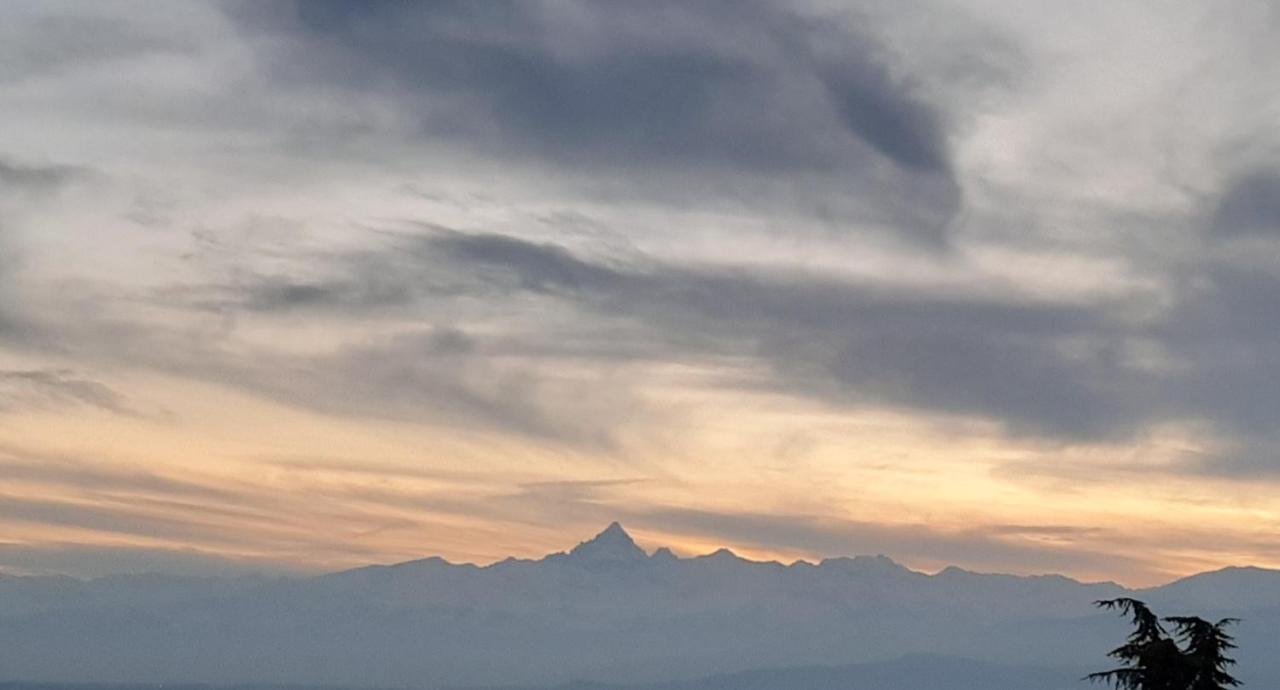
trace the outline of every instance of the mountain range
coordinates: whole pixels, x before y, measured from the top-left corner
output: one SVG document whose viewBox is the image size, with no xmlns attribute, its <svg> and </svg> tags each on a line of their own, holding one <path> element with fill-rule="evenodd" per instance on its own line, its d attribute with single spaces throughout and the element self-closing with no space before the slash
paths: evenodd
<svg viewBox="0 0 1280 690">
<path fill-rule="evenodd" d="M 1162 613 L 1241 617 L 1238 675 L 1252 687 L 1280 686 L 1280 571 L 1230 567 L 1149 589 L 1131 590 L 1114 583 L 1082 583 L 1060 575 L 1024 576 L 976 573 L 952 567 L 933 574 L 914 571 L 880 555 L 787 564 L 746 560 L 726 550 L 684 559 L 663 548 L 648 554 L 615 522 L 590 541 L 538 560 L 508 559 L 484 567 L 432 558 L 310 577 L 197 578 L 147 574 L 80 580 L 62 577 L 0 576 L 0 680 L 52 683 L 165 683 L 322 685 L 332 687 L 570 687 L 582 690 L 628 685 L 649 690 L 764 690 L 772 688 L 986 688 L 990 690 L 1054 690 L 1079 686 L 1082 673 L 1108 666 L 1105 653 L 1127 634 L 1124 621 L 1091 606 L 1098 599 L 1129 595 L 1146 600 Z"/>
</svg>

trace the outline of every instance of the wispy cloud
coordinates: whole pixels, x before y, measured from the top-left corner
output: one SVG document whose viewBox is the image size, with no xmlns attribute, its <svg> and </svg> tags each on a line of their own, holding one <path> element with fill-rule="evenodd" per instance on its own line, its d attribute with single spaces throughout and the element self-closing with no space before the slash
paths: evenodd
<svg viewBox="0 0 1280 690">
<path fill-rule="evenodd" d="M 5 493 L 6 524 L 60 544 L 180 549 L 244 559 L 272 552 L 316 564 L 443 550 L 476 558 L 548 545 L 557 529 L 628 517 L 653 533 L 774 550 L 876 549 L 929 562 L 966 559 L 973 567 L 1101 570 L 1130 536 L 1100 529 L 1103 504 L 1168 543 L 1115 566 L 1136 573 L 1187 562 L 1185 553 L 1272 559 L 1230 506 L 1247 499 L 1264 521 L 1280 506 L 1260 493 L 1276 476 L 1278 249 L 1276 95 L 1257 86 L 1279 79 L 1274 13 L 1258 5 L 1169 8 L 1157 18 L 1113 3 L 1026 12 L 980 3 L 924 0 L 906 3 L 535 3 L 505 5 L 320 2 L 84 6 L 6 2 L 0 31 L 0 433 L 31 447 L 4 460 L 12 478 L 47 494 Z M 1193 480 L 1212 485 L 1231 556 L 1150 517 L 1183 506 Z M 759 499 L 801 493 L 818 467 L 834 492 L 897 473 L 872 512 Z M 266 460 L 324 443 L 355 460 L 284 467 Z M 685 492 L 706 485 L 740 499 L 694 507 Z M 255 470 L 284 476 L 267 497 Z M 990 515 L 952 499 L 959 485 Z M 1117 495 L 1142 483 L 1142 499 Z"/>
<path fill-rule="evenodd" d="M 67 406 L 84 406 L 118 414 L 136 414 L 124 396 L 105 384 L 78 376 L 74 372 L 67 370 L 36 369 L 32 370 L 0 370 L 0 413 L 20 408 L 46 409 Z"/>
</svg>

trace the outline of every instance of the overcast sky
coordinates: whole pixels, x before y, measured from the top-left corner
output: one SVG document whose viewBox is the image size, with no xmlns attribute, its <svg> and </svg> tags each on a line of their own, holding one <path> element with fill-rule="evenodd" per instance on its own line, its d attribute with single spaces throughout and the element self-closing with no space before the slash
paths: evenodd
<svg viewBox="0 0 1280 690">
<path fill-rule="evenodd" d="M 435 554 L 476 563 L 561 550 L 617 518 L 645 544 L 694 554 L 724 545 L 759 559 L 883 552 L 913 567 L 1062 573 L 1142 584 L 1230 564 L 1280 565 L 1280 43 L 1276 3 L 940 1 L 794 2 L 18 2 L 0 3 L 0 569 L 17 573 L 314 571 Z"/>
</svg>

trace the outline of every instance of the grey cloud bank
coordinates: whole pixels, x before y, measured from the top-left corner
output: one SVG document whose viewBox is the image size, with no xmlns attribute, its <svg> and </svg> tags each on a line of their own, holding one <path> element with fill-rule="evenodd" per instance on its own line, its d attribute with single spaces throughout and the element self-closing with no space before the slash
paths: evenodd
<svg viewBox="0 0 1280 690">
<path fill-rule="evenodd" d="M 681 424 L 684 407 L 709 399 L 754 432 L 762 397 L 802 418 L 886 412 L 990 442 L 990 482 L 1023 491 L 1048 476 L 1084 491 L 1104 483 L 1203 479 L 1231 495 L 1275 481 L 1280 457 L 1273 412 L 1280 400 L 1280 144 L 1274 126 L 1279 58 L 1267 3 L 1148 12 L 1102 1 L 1071 9 L 982 2 L 411 3 L 321 2 L 115 4 L 5 3 L 0 12 L 0 421 L 70 434 L 50 418 L 118 419 L 200 439 L 199 409 L 149 416 L 157 383 L 216 387 L 334 424 L 432 434 L 558 453 L 557 472 L 587 457 L 600 475 L 671 479 L 653 467 L 698 431 Z M 728 536 L 764 547 L 826 548 L 852 536 L 922 559 L 971 553 L 996 566 L 1155 568 L 1149 551 L 1128 561 L 1092 544 L 1124 536 L 1107 530 L 1057 551 L 1027 545 L 1070 520 L 1021 521 L 1029 537 L 1001 516 L 944 535 L 917 522 L 924 498 L 893 526 L 778 507 L 772 516 L 651 502 L 627 507 L 555 500 L 527 486 L 488 507 L 435 495 L 420 503 L 452 520 L 539 526 L 609 511 L 692 533 Z M 62 490 L 150 491 L 148 512 L 44 497 L 0 496 L 0 515 L 15 524 L 237 547 L 222 519 L 261 520 L 266 499 L 249 489 L 200 505 L 189 488 L 37 457 L 13 472 Z M 709 458 L 690 440 L 670 473 L 723 470 L 758 447 Z M 333 544 L 254 534 L 239 544 L 296 555 Z M 374 532 L 395 521 L 355 512 L 352 529 Z M 60 562 L 42 548 L 19 545 L 29 564 Z M 421 498 L 369 491 L 387 504 Z M 1203 556 L 1206 539 L 1178 547 Z M 1265 538 L 1250 553 L 1276 553 Z"/>
<path fill-rule="evenodd" d="M 626 4 L 500 5 L 319 2 L 232 5 L 227 12 L 270 79 L 287 89 L 334 89 L 345 98 L 384 100 L 419 120 L 414 137 L 489 158 L 528 157 L 549 170 L 587 167 L 591 174 L 624 179 L 706 166 L 710 180 L 749 171 L 780 177 L 803 171 L 848 187 L 865 210 L 904 202 L 911 214 L 933 207 L 942 213 L 929 222 L 890 213 L 892 232 L 938 244 L 959 205 L 961 182 L 951 151 L 958 103 L 930 103 L 926 76 L 906 75 L 871 23 L 877 13 L 791 13 L 774 4 L 701 4 L 638 8 Z M 507 299 L 512 289 L 557 297 L 587 318 L 630 316 L 643 338 L 681 342 L 670 357 L 732 353 L 759 358 L 778 374 L 781 388 L 838 402 L 882 403 L 995 418 L 1015 433 L 1085 439 L 1133 436 L 1155 421 L 1191 418 L 1247 428 L 1261 401 L 1234 377 L 1266 381 L 1265 322 L 1247 311 L 1269 293 L 1252 275 L 1214 268 L 1208 290 L 1173 290 L 1173 308 L 1135 322 L 1128 302 L 1081 304 L 976 295 L 924 296 L 887 285 L 852 286 L 809 276 L 780 261 L 776 268 L 697 266 L 664 260 L 637 267 L 598 265 L 548 241 L 532 242 L 511 234 L 449 234 L 356 256 L 325 282 L 269 277 L 223 307 L 274 312 L 324 306 L 361 314 L 455 298 L 448 290 L 473 290 L 476 303 L 486 300 L 473 268 L 499 282 L 490 299 Z M 414 385 L 397 373 L 349 402 L 357 409 L 376 399 L 453 400 L 498 427 L 538 429 L 544 412 L 506 413 L 455 383 Z M 1271 222 L 1270 177 L 1261 172 L 1231 181 L 1211 217 L 1212 235 L 1256 235 Z M 301 367 L 331 372 L 395 359 L 387 348 L 367 343 Z M 1192 373 L 1153 372 L 1130 353 L 1141 346 L 1160 348 Z M 15 180 L 51 180 L 54 173 L 7 165 Z M 280 392 L 282 397 L 325 405 L 331 394 Z M 1207 320 L 1240 320 L 1250 327 L 1212 327 Z M 1243 348 L 1253 351 L 1244 362 L 1234 355 Z"/>
<path fill-rule="evenodd" d="M 667 3 L 640 8 L 623 2 L 485 6 L 451 3 L 416 4 L 341 2 L 248 4 L 231 13 L 251 32 L 260 32 L 264 60 L 286 84 L 347 90 L 355 98 L 385 99 L 405 109 L 419 130 L 412 135 L 499 159 L 528 157 L 554 168 L 584 168 L 590 173 L 636 183 L 633 194 L 644 188 L 643 178 L 705 178 L 706 195 L 717 187 L 742 198 L 797 173 L 834 196 L 854 198 L 864 217 L 892 215 L 895 234 L 932 244 L 945 242 L 945 227 L 960 205 L 960 191 L 951 171 L 948 116 L 890 64 L 893 59 L 854 15 L 808 16 L 771 3 Z"/>
</svg>

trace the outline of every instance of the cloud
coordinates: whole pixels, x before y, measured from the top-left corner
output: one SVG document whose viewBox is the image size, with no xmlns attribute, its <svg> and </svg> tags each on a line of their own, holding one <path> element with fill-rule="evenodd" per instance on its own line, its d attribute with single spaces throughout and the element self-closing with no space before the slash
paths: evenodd
<svg viewBox="0 0 1280 690">
<path fill-rule="evenodd" d="M 6 495 L 0 497 L 0 518 L 11 524 L 65 527 L 91 530 L 100 534 L 114 534 L 165 540 L 174 543 L 205 542 L 224 548 L 245 542 L 245 538 L 237 538 L 223 526 L 208 521 L 197 511 L 189 509 L 183 512 L 158 510 L 142 502 L 128 506 L 108 501 L 98 504 L 90 504 L 79 501 L 33 498 Z"/>
<path fill-rule="evenodd" d="M 1012 532 L 1003 526 L 974 525 L 952 530 L 924 524 L 893 524 L 836 519 L 828 517 L 748 513 L 722 513 L 710 511 L 659 507 L 639 510 L 629 518 L 652 528 L 764 549 L 799 550 L 830 556 L 879 553 L 909 562 L 923 560 L 1024 572 L 1091 572 L 1108 571 L 1147 575 L 1153 563 L 1103 550 L 1084 534 L 1055 530 L 1064 543 L 1050 544 L 1040 540 L 1022 538 L 1034 529 L 1023 526 Z"/>
<path fill-rule="evenodd" d="M 507 143 L 520 143 L 544 149 L 550 155 L 694 158 L 748 165 L 829 164 L 829 154 L 793 126 L 784 128 L 769 109 L 832 107 L 785 101 L 791 82 L 814 78 L 836 102 L 834 111 L 805 113 L 811 119 L 835 116 L 855 138 L 902 165 L 927 171 L 945 171 L 947 155 L 941 117 L 890 74 L 882 48 L 870 37 L 842 32 L 825 38 L 820 24 L 761 3 L 666 3 L 639 8 L 623 3 L 482 7 L 450 2 L 411 6 L 390 2 L 333 1 L 297 3 L 292 17 L 280 17 L 285 29 L 327 42 L 340 53 L 326 55 L 346 67 L 350 85 L 377 86 L 370 76 L 433 95 L 451 95 L 479 103 Z M 821 71 L 814 63 L 814 42 L 822 37 L 840 45 L 828 45 Z M 462 121 L 448 121 L 448 127 L 466 127 Z M 298 62 L 281 68 L 310 69 Z M 744 38 L 758 41 L 747 51 Z"/>
<path fill-rule="evenodd" d="M 235 361 L 214 366 L 213 375 L 315 409 L 450 411 L 502 428 L 555 438 L 592 438 L 565 419 L 608 425 L 635 413 L 625 391 L 561 387 L 542 361 L 559 359 L 597 368 L 609 360 L 710 362 L 723 357 L 754 359 L 769 366 L 772 389 L 841 406 L 882 405 L 996 419 L 1014 433 L 1065 439 L 1126 437 L 1162 414 L 1157 379 L 1125 359 L 1126 329 L 1109 316 L 1105 306 L 886 286 L 797 269 L 675 263 L 632 252 L 621 258 L 585 258 L 562 246 L 505 235 L 434 229 L 424 234 L 394 237 L 379 251 L 364 249 L 309 264 L 327 276 L 316 281 L 256 277 L 240 285 L 216 285 L 195 291 L 197 303 L 228 311 L 406 316 L 465 312 L 500 325 L 531 313 L 555 314 L 562 331 L 518 330 L 501 339 L 501 349 L 484 349 L 460 330 L 395 335 L 292 364 L 282 362 L 263 372 L 237 373 Z M 578 399 L 596 399 L 604 416 L 555 409 Z M 310 374 L 279 376 L 271 371 L 291 369 Z M 336 379 L 344 382 L 324 391 L 314 387 Z M 508 369 L 496 363 L 500 356 L 517 363 Z"/>
<path fill-rule="evenodd" d="M 70 406 L 89 407 L 116 414 L 131 415 L 138 414 L 122 395 L 105 384 L 80 377 L 70 370 L 39 369 L 23 370 L 0 370 L 0 412 L 10 412 L 15 410 L 54 409 Z"/>
<path fill-rule="evenodd" d="M 1276 338 L 1274 305 L 1280 301 L 1280 285 L 1266 268 L 1208 263 L 1174 292 L 1169 306 L 1151 317 L 1133 320 L 1127 301 L 1076 303 L 1007 294 L 941 292 L 854 281 L 797 269 L 674 263 L 630 252 L 623 258 L 586 258 L 559 245 L 488 233 L 471 234 L 439 229 L 417 238 L 402 238 L 387 251 L 418 266 L 398 273 L 405 284 L 390 291 L 423 303 L 477 298 L 494 305 L 518 295 L 531 295 L 576 310 L 581 329 L 603 328 L 603 337 L 627 341 L 637 356 L 697 360 L 726 355 L 759 359 L 772 369 L 774 389 L 827 401 L 833 405 L 890 404 L 918 410 L 985 417 L 1002 422 L 1010 432 L 1053 439 L 1087 441 L 1135 439 L 1153 424 L 1183 420 L 1207 422 L 1226 435 L 1265 433 L 1280 360 L 1268 344 Z M 354 295 L 364 293 L 362 272 L 351 271 Z M 329 299 L 341 303 L 352 299 L 337 290 Z"/>
<path fill-rule="evenodd" d="M 809 273 L 725 266 L 683 266 L 643 260 L 617 267 L 583 260 L 560 248 L 504 236 L 443 233 L 426 240 L 453 270 L 495 287 L 554 296 L 600 317 L 634 319 L 648 336 L 687 356 L 728 354 L 759 357 L 772 366 L 778 388 L 840 404 L 893 404 L 954 414 L 988 416 L 1005 423 L 1012 431 L 1070 438 L 1092 438 L 1127 434 L 1159 411 L 1146 374 L 1127 366 L 1113 347 L 1122 338 L 1099 307 L 883 288 Z M 1073 353 L 1071 343 L 1083 339 L 1102 340 L 1101 347 Z"/>
<path fill-rule="evenodd" d="M 884 522 L 850 519 L 826 515 L 720 510 L 635 500 L 625 489 L 648 483 L 634 480 L 534 483 L 486 501 L 485 508 L 493 519 L 525 522 L 568 521 L 587 533 L 615 520 L 636 531 L 668 535 L 677 542 L 693 541 L 767 552 L 802 553 L 813 558 L 884 554 L 908 564 L 931 563 L 1020 572 L 1124 573 L 1126 577 L 1149 579 L 1162 574 L 1155 559 L 1147 555 L 1136 556 L 1111 547 L 1121 539 L 1109 529 L 1055 524 L 979 524 L 947 525 L 918 522 Z M 1213 543 L 1212 536 L 1187 536 L 1185 542 L 1203 547 Z"/>
<path fill-rule="evenodd" d="M 607 378 L 590 383 L 559 377 L 553 368 L 534 363 L 516 361 L 508 366 L 483 351 L 473 338 L 457 328 L 441 327 L 410 331 L 310 356 L 282 356 L 265 353 L 249 358 L 227 358 L 211 363 L 210 381 L 231 382 L 278 400 L 325 413 L 377 417 L 421 422 L 462 424 L 500 432 L 573 445 L 607 448 L 614 444 L 613 433 L 624 418 L 641 411 L 624 396 L 602 388 Z"/>
<path fill-rule="evenodd" d="M 586 534 L 615 519 L 647 533 L 762 551 L 809 554 L 814 557 L 883 553 L 909 564 L 950 564 L 1017 572 L 1111 573 L 1150 581 L 1164 576 L 1155 552 L 1131 555 L 1144 537 L 1101 528 L 1054 524 L 962 524 L 888 523 L 813 515 L 690 508 L 647 499 L 633 490 L 655 486 L 655 480 L 642 478 L 501 483 L 486 475 L 372 466 L 356 460 L 267 460 L 265 465 L 286 467 L 303 491 L 282 494 L 277 486 L 207 475 L 183 476 L 13 451 L 0 464 L 25 495 L 0 495 L 0 516 L 16 529 L 28 525 L 74 528 L 112 537 L 113 547 L 92 540 L 0 545 L 0 569 L 51 572 L 85 576 L 152 570 L 198 574 L 317 569 L 359 564 L 393 554 L 404 560 L 434 553 L 421 551 L 420 539 L 431 529 L 484 533 L 515 524 L 543 535 L 546 553 L 565 547 L 568 525 Z M 1271 553 L 1277 545 L 1264 539 L 1190 531 L 1161 536 L 1163 547 L 1208 552 L 1245 548 Z M 480 561 L 496 560 L 511 554 L 470 545 L 484 554 Z M 389 540 L 375 539 L 390 530 Z"/>
<path fill-rule="evenodd" d="M 248 34 L 258 36 L 261 58 L 278 82 L 298 88 L 328 88 L 394 105 L 418 124 L 418 136 L 464 149 L 466 156 L 521 158 L 630 185 L 633 195 L 665 178 L 672 189 L 698 183 L 703 193 L 744 199 L 793 177 L 818 188 L 811 203 L 848 197 L 862 218 L 893 217 L 895 234 L 930 244 L 943 243 L 946 222 L 960 209 L 960 191 L 952 172 L 949 116 L 920 84 L 910 79 L 857 15 L 807 16 L 769 3 L 531 3 L 491 8 L 448 2 L 427 5 L 337 0 L 263 6 L 255 2 L 237 6 L 230 12 Z"/>
<path fill-rule="evenodd" d="M 32 203 L 47 200 L 70 185 L 89 176 L 90 171 L 84 167 L 55 164 L 39 164 L 16 159 L 0 154 L 0 338 L 22 338 L 24 329 L 21 306 L 13 297 L 13 275 L 21 262 L 21 246 L 12 240 L 20 218 L 35 211 L 36 206 Z"/>
<path fill-rule="evenodd" d="M 225 577 L 258 574 L 292 575 L 307 572 L 296 563 L 266 558 L 236 558 L 213 552 L 204 552 L 196 549 L 107 546 L 69 542 L 65 543 L 45 543 L 37 545 L 0 543 L 0 571 L 12 574 L 59 575 L 88 579 L 124 574 L 149 573 L 202 577 L 219 576 Z"/>
<path fill-rule="evenodd" d="M 1153 473 L 1270 481 L 1280 463 L 1271 415 L 1280 381 L 1277 192 L 1269 83 L 1276 43 L 1250 11 L 1170 10 L 1154 20 L 1099 2 L 1088 32 L 1061 32 L 1069 13 L 1016 13 L 930 2 L 853 4 L 556 2 L 522 4 L 322 2 L 177 5 L 163 11 L 9 4 L 0 9 L 0 140 L 0 208 L 0 342 L 25 363 L 0 375 L 0 408 L 129 413 L 134 403 L 114 388 L 128 377 L 210 383 L 334 418 L 370 434 L 390 419 L 409 434 L 455 429 L 482 446 L 490 435 L 637 466 L 627 441 L 688 432 L 670 401 L 716 396 L 751 426 L 765 398 L 807 412 L 889 411 L 925 425 L 947 416 L 996 422 L 1019 453 L 1034 444 L 1040 465 L 1085 485 L 1091 472 L 1127 485 Z M 1156 427 L 1179 427 L 1196 451 L 1157 470 L 1080 462 L 1075 446 L 1148 451 Z M 172 510 L 201 501 L 173 487 Z M 359 526 L 372 534 L 394 520 L 366 520 Z M 402 506 L 418 498 L 369 495 Z"/>
<path fill-rule="evenodd" d="M 501 324 L 531 313 L 555 314 L 564 331 L 520 330 L 503 339 L 501 350 L 480 348 L 460 331 L 450 331 L 454 352 L 435 351 L 444 335 L 399 335 L 294 365 L 315 372 L 310 376 L 275 377 L 270 371 L 236 375 L 233 362 L 215 368 L 217 375 L 317 409 L 394 409 L 398 399 L 411 409 L 438 410 L 442 401 L 472 419 L 488 419 L 494 426 L 565 439 L 592 437 L 551 420 L 569 418 L 607 425 L 635 413 L 624 391 L 583 388 L 563 395 L 537 362 L 555 358 L 590 367 L 612 360 L 701 362 L 709 367 L 722 357 L 760 361 L 771 371 L 770 389 L 842 406 L 888 406 L 997 420 L 1011 433 L 1065 440 L 1128 438 L 1172 409 L 1157 393 L 1173 384 L 1129 360 L 1129 340 L 1142 334 L 1111 315 L 1106 304 L 1082 304 L 1024 297 L 889 286 L 793 268 L 668 262 L 632 251 L 621 257 L 584 257 L 560 245 L 491 233 L 465 233 L 436 227 L 422 234 L 392 237 L 382 248 L 325 257 L 308 265 L 327 276 L 314 281 L 267 277 L 195 290 L 196 301 L 230 312 L 420 315 L 466 312 Z M 599 410 L 628 410 L 615 416 L 551 411 L 579 397 L 606 403 Z M 342 378 L 339 397 L 299 384 L 329 380 Z M 492 364 L 500 354 L 529 368 L 521 375 Z M 479 377 L 459 383 L 469 370 Z"/>
<path fill-rule="evenodd" d="M 1215 235 L 1224 238 L 1252 236 L 1275 237 L 1280 236 L 1280 172 L 1273 170 L 1257 170 L 1234 178 L 1229 181 L 1212 215 L 1211 228 Z"/>
<path fill-rule="evenodd" d="M 886 157 L 909 169 L 937 173 L 947 172 L 950 167 L 946 130 L 941 114 L 894 82 L 884 64 L 871 61 L 848 61 L 825 70 L 823 80 L 848 130 Z"/>
<path fill-rule="evenodd" d="M 478 481 L 431 474 L 433 481 L 387 484 L 370 478 L 386 478 L 375 469 L 336 477 L 332 468 L 288 464 L 291 490 L 301 482 L 311 486 L 305 497 L 285 490 L 268 473 L 253 481 L 218 468 L 144 468 L 110 461 L 44 453 L 20 448 L 0 450 L 0 470 L 9 481 L 0 493 L 0 520 L 11 527 L 8 546 L 0 549 L 0 569 L 34 568 L 37 557 L 50 566 L 65 556 L 68 574 L 137 572 L 153 561 L 144 557 L 149 553 L 163 561 L 179 551 L 220 554 L 253 566 L 289 563 L 301 568 L 313 568 L 325 563 L 362 564 L 384 555 L 395 540 L 378 542 L 372 536 L 388 530 L 406 530 L 415 534 L 432 523 L 433 513 L 467 516 L 468 503 L 457 493 Z M 417 553 L 400 545 L 400 553 Z M 106 557 L 95 565 L 94 555 Z"/>
<path fill-rule="evenodd" d="M 4 469 L 5 475 L 15 482 L 32 482 L 79 490 L 118 491 L 125 495 L 150 494 L 180 499 L 221 500 L 234 500 L 236 496 L 233 490 L 194 481 L 183 480 L 146 470 L 115 467 L 90 462 L 61 454 L 33 451 L 28 448 L 0 445 L 0 464 Z"/>
<path fill-rule="evenodd" d="M 649 414 L 639 402 L 631 397 L 622 372 L 585 381 L 544 361 L 520 356 L 506 358 L 488 351 L 464 331 L 448 327 L 409 330 L 309 355 L 287 355 L 264 350 L 251 354 L 210 353 L 210 359 L 191 363 L 184 371 L 221 385 L 232 385 L 281 402 L 327 414 L 471 428 L 543 442 L 603 450 L 614 448 L 624 425 L 641 423 Z"/>
<path fill-rule="evenodd" d="M 53 191 L 85 173 L 83 169 L 72 166 L 58 165 L 38 165 L 16 161 L 0 157 L 0 195 L 11 192 L 40 193 Z"/>
<path fill-rule="evenodd" d="M 157 31 L 147 30 L 148 18 L 135 12 L 125 16 L 107 7 L 73 7 L 64 5 L 37 3 L 13 3 L 6 11 L 6 20 L 0 28 L 0 83 L 48 77 L 77 66 L 102 64 L 151 52 L 175 50 L 179 42 Z"/>
</svg>

